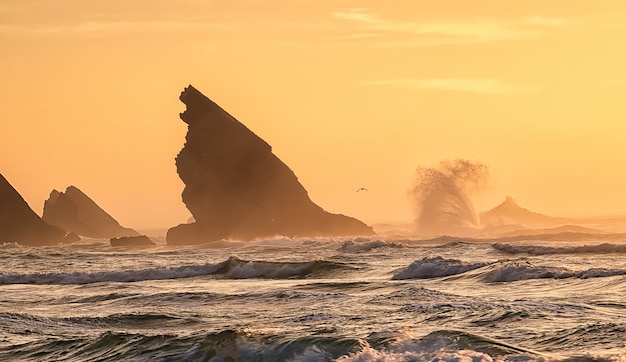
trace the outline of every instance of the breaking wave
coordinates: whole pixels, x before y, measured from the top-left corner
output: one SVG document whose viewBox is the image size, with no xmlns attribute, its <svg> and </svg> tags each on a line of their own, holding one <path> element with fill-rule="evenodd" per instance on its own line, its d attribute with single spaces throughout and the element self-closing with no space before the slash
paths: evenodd
<svg viewBox="0 0 626 362">
<path fill-rule="evenodd" d="M 0 358 L 11 360 L 92 360 L 107 361 L 112 360 L 201 361 L 333 361 L 344 362 L 367 361 L 454 361 L 491 362 L 495 360 L 518 361 L 568 361 L 565 357 L 552 356 L 494 339 L 475 334 L 452 330 L 435 331 L 421 338 L 415 338 L 405 332 L 376 332 L 363 339 L 325 336 L 313 336 L 294 338 L 278 335 L 260 334 L 248 329 L 181 335 L 165 334 L 121 333 L 109 331 L 93 336 L 82 336 L 46 339 L 0 349 Z M 601 358 L 592 360 L 611 360 L 611 355 L 605 359 Z"/>
<path fill-rule="evenodd" d="M 353 253 L 364 252 L 382 248 L 401 248 L 403 247 L 402 243 L 398 242 L 378 240 L 360 240 L 349 240 L 343 243 L 340 248 L 341 251 Z"/>
<path fill-rule="evenodd" d="M 626 269 L 616 269 L 594 268 L 578 271 L 574 271 L 563 267 L 547 266 L 535 266 L 529 263 L 515 262 L 497 266 L 494 264 L 489 267 L 496 267 L 481 274 L 481 280 L 488 282 L 511 282 L 534 279 L 559 279 L 576 278 L 583 279 L 614 276 L 621 275 L 626 275 Z"/>
<path fill-rule="evenodd" d="M 535 279 L 562 279 L 573 278 L 584 279 L 626 275 L 626 269 L 593 268 L 580 271 L 576 271 L 556 266 L 534 266 L 530 262 L 516 261 L 480 262 L 470 263 L 455 259 L 448 259 L 437 256 L 433 258 L 428 257 L 415 261 L 406 268 L 394 275 L 392 279 L 396 280 L 413 279 L 427 279 L 445 277 L 449 279 L 470 278 L 490 283 L 501 282 L 511 282 Z"/>
<path fill-rule="evenodd" d="M 431 333 L 419 339 L 412 338 L 410 334 L 401 332 L 392 332 L 374 333 L 367 338 L 361 349 L 357 352 L 336 359 L 341 362 L 370 361 L 455 361 L 490 362 L 508 357 L 517 357 L 525 361 L 541 360 L 548 356 L 542 353 L 494 339 L 479 335 L 455 330 L 439 330 Z"/>
<path fill-rule="evenodd" d="M 454 259 L 447 259 L 437 256 L 439 257 L 429 258 L 428 257 L 415 261 L 405 269 L 394 275 L 392 279 L 396 280 L 409 279 L 422 279 L 442 277 L 464 273 L 468 271 L 484 267 L 488 263 L 468 263 Z"/>
<path fill-rule="evenodd" d="M 64 272 L 21 274 L 6 274 L 0 273 L 0 285 L 13 284 L 86 284 L 104 282 L 135 282 L 140 281 L 178 279 L 212 275 L 228 279 L 247 279 L 254 278 L 283 279 L 322 276 L 334 270 L 343 269 L 352 269 L 352 267 L 342 263 L 318 260 L 307 262 L 281 262 L 249 261 L 240 259 L 236 257 L 231 257 L 225 261 L 215 264 L 189 265 L 185 266 L 136 270 L 85 272 Z"/>
<path fill-rule="evenodd" d="M 505 253 L 512 254 L 548 255 L 549 254 L 599 254 L 622 253 L 626 253 L 626 244 L 618 244 L 605 243 L 601 244 L 576 246 L 554 247 L 550 246 L 526 245 L 498 244 L 493 244 L 492 247 L 497 250 Z"/>
</svg>

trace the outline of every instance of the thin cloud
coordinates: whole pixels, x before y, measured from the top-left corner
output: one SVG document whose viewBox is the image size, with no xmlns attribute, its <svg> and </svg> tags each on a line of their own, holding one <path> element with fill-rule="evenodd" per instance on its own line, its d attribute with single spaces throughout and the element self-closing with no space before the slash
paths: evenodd
<svg viewBox="0 0 626 362">
<path fill-rule="evenodd" d="M 426 44 L 445 43 L 490 42 L 510 39 L 529 38 L 540 34 L 542 29 L 567 26 L 571 22 L 561 18 L 551 18 L 535 16 L 513 21 L 502 21 L 491 19 L 482 19 L 467 21 L 424 22 L 382 19 L 378 14 L 362 8 L 339 10 L 331 12 L 331 16 L 337 19 L 349 21 L 357 24 L 360 32 L 370 32 L 374 33 L 383 32 L 390 34 L 406 34 L 424 37 L 440 38 L 422 42 Z"/>
<path fill-rule="evenodd" d="M 523 93 L 538 89 L 532 86 L 520 85 L 505 83 L 495 79 L 473 78 L 436 78 L 420 79 L 406 78 L 408 79 L 364 81 L 360 83 L 363 85 L 374 86 L 386 86 L 406 88 L 421 90 L 430 90 L 477 93 L 480 94 L 502 94 Z"/>
<path fill-rule="evenodd" d="M 357 21 L 369 23 L 380 23 L 385 22 L 379 18 L 377 13 L 373 13 L 364 8 L 354 8 L 352 9 L 339 10 L 331 12 L 331 16 L 341 19 Z"/>
</svg>

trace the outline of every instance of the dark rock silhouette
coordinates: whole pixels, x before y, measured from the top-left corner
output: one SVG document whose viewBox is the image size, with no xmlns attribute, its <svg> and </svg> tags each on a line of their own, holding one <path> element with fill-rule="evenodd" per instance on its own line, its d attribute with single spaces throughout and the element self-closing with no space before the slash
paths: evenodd
<svg viewBox="0 0 626 362">
<path fill-rule="evenodd" d="M 83 240 L 77 234 L 73 232 L 70 232 L 63 238 L 62 243 L 67 244 L 77 242 Z"/>
<path fill-rule="evenodd" d="M 52 191 L 49 198 L 44 202 L 43 220 L 50 224 L 86 237 L 97 238 L 108 238 L 124 236 L 135 236 L 140 234 L 132 229 L 123 227 L 112 217 L 101 208 L 91 199 L 75 186 L 68 186 L 65 192 L 60 192 L 56 190 Z"/>
<path fill-rule="evenodd" d="M 530 226 L 540 226 L 551 225 L 565 221 L 567 219 L 548 216 L 528 210 L 519 206 L 512 197 L 507 197 L 504 202 L 492 209 L 480 213 L 480 221 L 482 226 L 492 225 L 503 225 L 512 224 Z"/>
<path fill-rule="evenodd" d="M 344 215 L 328 213 L 310 200 L 307 192 L 290 169 L 272 153 L 272 147 L 233 117 L 190 85 L 181 94 L 180 99 L 188 107 L 179 117 L 189 125 L 185 145 L 176 158 L 177 172 L 186 186 L 182 194 L 182 199 L 196 221 L 192 223 L 179 225 L 167 231 L 167 244 L 192 244 L 223 239 L 238 239 L 242 240 L 279 235 L 290 237 L 307 236 L 370 235 L 374 233 L 372 228 L 358 220 Z"/>
<path fill-rule="evenodd" d="M 111 246 L 136 246 L 157 245 L 151 239 L 144 235 L 137 236 L 131 236 L 116 238 L 111 238 L 110 241 Z"/>
<path fill-rule="evenodd" d="M 62 229 L 50 225 L 44 221 L 33 211 L 22 197 L 0 173 L 0 243 L 16 243 L 35 246 L 46 245 L 54 245 L 60 243 L 66 234 Z"/>
</svg>

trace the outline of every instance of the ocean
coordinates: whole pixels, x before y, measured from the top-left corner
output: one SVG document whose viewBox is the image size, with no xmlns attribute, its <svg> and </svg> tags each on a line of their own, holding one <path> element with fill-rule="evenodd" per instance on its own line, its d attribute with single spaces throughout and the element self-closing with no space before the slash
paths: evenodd
<svg viewBox="0 0 626 362">
<path fill-rule="evenodd" d="M 87 239 L 74 244 L 44 247 L 30 247 L 13 244 L 0 244 L 0 361 L 588 361 L 624 361 L 624 345 L 626 341 L 626 235 L 563 234 L 486 238 L 445 237 L 430 239 L 392 235 L 363 238 L 279 238 L 249 241 L 223 241 L 192 246 L 167 246 L 163 237 L 152 237 L 158 246 L 112 247 L 107 240 Z"/>
</svg>

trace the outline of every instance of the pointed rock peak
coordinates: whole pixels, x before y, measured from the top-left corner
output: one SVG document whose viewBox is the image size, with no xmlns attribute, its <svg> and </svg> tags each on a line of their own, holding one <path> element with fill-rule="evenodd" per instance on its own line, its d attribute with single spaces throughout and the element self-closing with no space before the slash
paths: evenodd
<svg viewBox="0 0 626 362">
<path fill-rule="evenodd" d="M 55 202 L 61 194 L 62 193 L 55 189 L 53 189 L 50 194 L 48 200 L 52 201 L 50 202 Z"/>
<path fill-rule="evenodd" d="M 497 206 L 490 210 L 492 211 L 507 212 L 524 211 L 528 211 L 528 210 L 518 205 L 518 204 L 513 197 L 509 196 L 507 196 L 503 202 Z"/>
<path fill-rule="evenodd" d="M 67 187 L 65 191 L 66 194 L 81 194 L 86 196 L 87 195 L 78 188 L 78 187 L 71 185 Z"/>
<path fill-rule="evenodd" d="M 184 89 L 181 93 L 181 100 L 182 100 L 184 104 L 186 102 L 182 99 L 184 98 L 192 96 L 195 94 L 199 95 L 204 97 L 205 96 L 192 85 L 191 84 L 184 88 Z"/>
<path fill-rule="evenodd" d="M 500 206 L 512 208 L 520 208 L 520 207 L 515 200 L 515 199 L 510 196 L 507 196 L 505 200 Z"/>
<path fill-rule="evenodd" d="M 506 196 L 506 198 L 504 202 L 504 204 L 512 204 L 517 205 L 517 204 L 514 199 L 510 196 Z"/>
<path fill-rule="evenodd" d="M 194 122 L 202 119 L 199 113 L 217 113 L 215 114 L 224 113 L 234 120 L 234 118 L 215 103 L 191 85 L 190 85 L 182 91 L 179 98 L 187 107 L 185 111 L 180 114 L 180 118 L 186 123 L 190 125 Z"/>
<path fill-rule="evenodd" d="M 96 204 L 87 194 L 82 191 L 76 186 L 70 185 L 65 190 L 64 194 L 78 204 L 83 204 L 83 206 L 87 206 L 94 209 L 99 209 L 104 212 L 99 205 Z"/>
<path fill-rule="evenodd" d="M 179 98 L 184 104 L 188 105 L 193 102 L 195 101 L 202 100 L 206 101 L 207 100 L 215 104 L 215 103 L 202 93 L 190 84 L 186 87 L 184 89 L 181 93 L 180 97 Z"/>
</svg>

